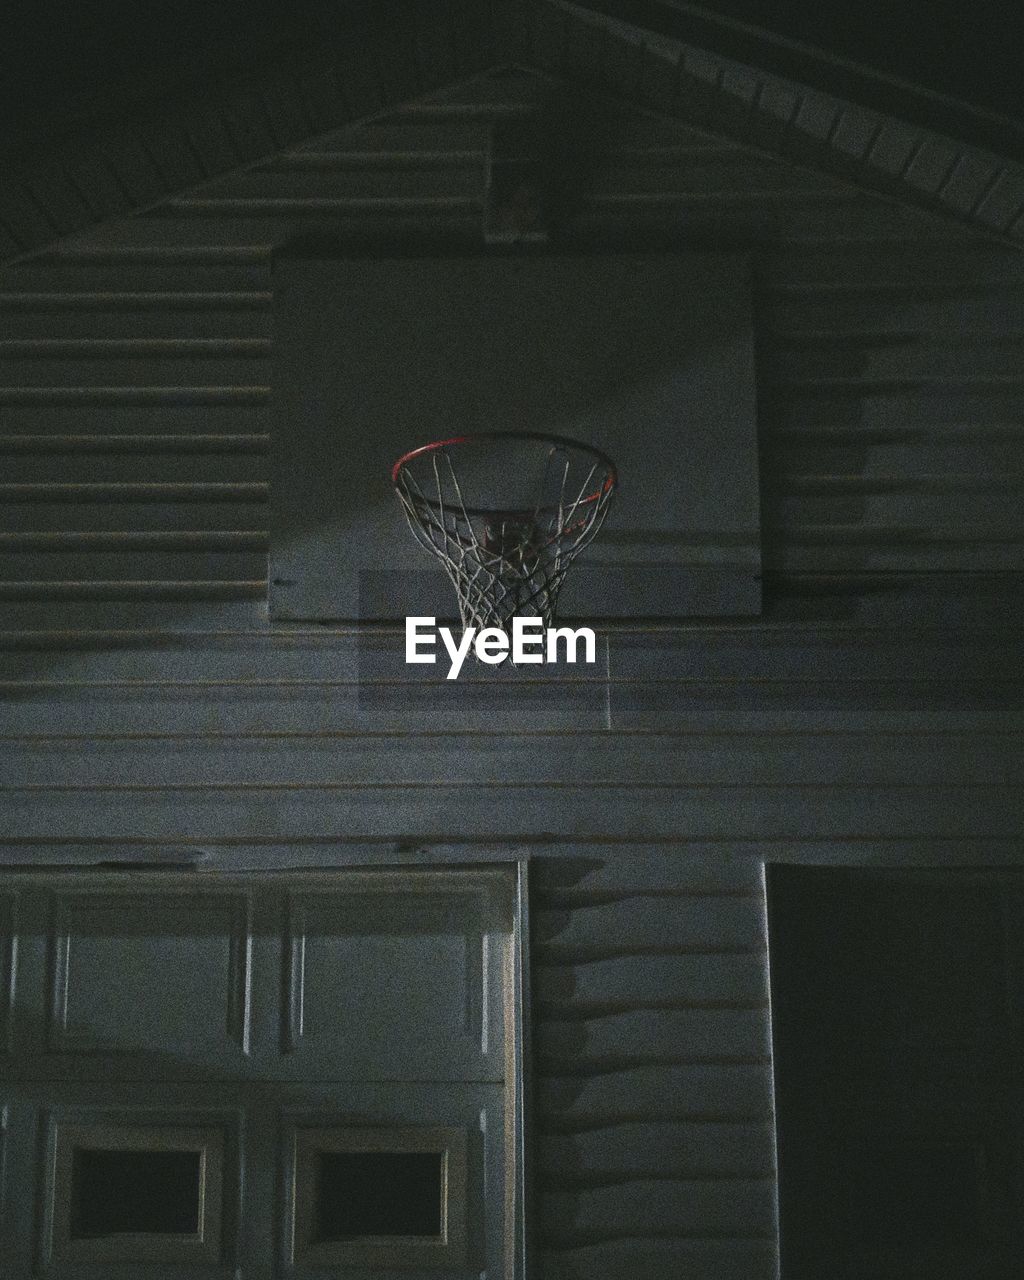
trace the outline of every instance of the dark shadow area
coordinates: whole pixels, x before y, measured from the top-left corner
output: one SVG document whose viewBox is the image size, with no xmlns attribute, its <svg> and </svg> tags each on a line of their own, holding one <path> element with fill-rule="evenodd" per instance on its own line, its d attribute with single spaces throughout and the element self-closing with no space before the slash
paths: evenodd
<svg viewBox="0 0 1024 1280">
<path fill-rule="evenodd" d="M 199 1229 L 201 1189 L 201 1152 L 186 1151 L 126 1150 L 98 1150 L 79 1148 L 74 1151 L 72 1173 L 72 1199 L 70 1233 L 72 1239 L 97 1239 L 124 1234 L 175 1234 L 194 1235 Z"/>
<path fill-rule="evenodd" d="M 945 125 L 955 108 L 928 102 L 931 93 L 973 106 L 978 134 L 1002 142 L 1010 129 L 1002 122 L 988 123 L 983 111 L 1019 120 L 1022 111 L 1019 66 L 1024 37 L 1024 19 L 1015 5 L 984 3 L 967 6 L 951 0 L 907 0 L 896 6 L 875 0 L 855 6 L 813 5 L 807 0 L 719 0 L 715 5 L 678 5 L 641 0 L 592 0 L 588 7 L 732 57 L 770 64 L 775 70 L 810 82 L 828 75 L 831 89 L 862 98 L 867 90 L 900 109 L 932 110 Z M 320 0 L 202 3 L 198 0 L 135 7 L 121 0 L 101 0 L 82 8 L 56 0 L 39 3 L 22 0 L 6 12 L 0 70 L 6 134 L 12 142 L 46 127 L 50 132 L 77 115 L 102 112 L 125 96 L 138 108 L 162 92 L 216 72 L 244 68 L 285 54 L 299 42 L 339 37 L 345 21 L 365 21 L 367 5 L 354 0 L 333 8 Z M 387 5 L 374 15 L 379 44 L 397 43 L 411 19 L 400 7 Z M 446 7 L 436 5 L 438 28 L 449 19 Z"/>
<path fill-rule="evenodd" d="M 0 104 L 4 120 L 0 149 L 8 154 L 29 150 L 40 137 L 52 136 L 84 118 L 104 118 L 119 110 L 143 114 L 162 98 L 211 76 L 237 74 L 288 55 L 295 47 L 344 31 L 346 23 L 366 18 L 366 0 L 352 0 L 333 11 L 321 0 L 301 0 L 286 5 L 280 0 L 228 0 L 213 6 L 194 0 L 138 6 L 123 0 L 100 0 L 83 8 L 58 0 L 23 0 L 5 8 L 0 57 Z M 378 20 L 382 41 L 397 34 L 399 17 L 391 7 Z"/>
<path fill-rule="evenodd" d="M 783 1280 L 803 1280 L 826 1275 L 854 1280 L 957 1280 L 967 1277 L 1008 1280 L 1020 1275 L 1022 1146 L 1019 1119 L 1023 1092 L 1018 1063 L 1021 1001 L 1018 928 L 1023 900 L 1013 873 L 895 872 L 774 867 L 768 880 L 780 1197 L 780 1228 Z"/>
<path fill-rule="evenodd" d="M 443 1154 L 431 1152 L 392 1152 L 324 1151 L 317 1156 L 315 1238 L 317 1242 L 349 1240 L 365 1237 L 440 1236 L 442 1226 Z"/>
<path fill-rule="evenodd" d="M 1022 101 L 1019 67 L 1024 41 L 1024 18 L 1019 8 L 988 0 L 968 7 L 953 0 L 905 0 L 897 5 L 875 0 L 854 6 L 816 5 L 809 0 L 722 0 L 697 5 L 684 0 L 588 0 L 588 7 L 673 39 L 686 41 L 858 101 L 870 101 L 874 108 L 1014 154 L 1020 154 Z"/>
</svg>

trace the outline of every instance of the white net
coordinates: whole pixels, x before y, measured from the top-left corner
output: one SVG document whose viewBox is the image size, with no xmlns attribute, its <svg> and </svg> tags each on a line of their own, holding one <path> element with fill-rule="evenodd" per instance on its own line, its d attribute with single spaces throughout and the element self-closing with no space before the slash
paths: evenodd
<svg viewBox="0 0 1024 1280">
<path fill-rule="evenodd" d="M 462 627 L 498 627 L 506 631 L 513 616 L 537 616 L 549 627 L 554 619 L 558 596 L 570 564 L 597 534 L 607 513 L 616 483 L 616 470 L 610 459 L 590 446 L 560 438 L 507 433 L 484 433 L 415 450 L 396 463 L 392 477 L 412 532 L 420 544 L 440 560 L 457 593 Z M 485 445 L 493 457 L 495 483 L 501 482 L 510 462 L 502 459 L 503 447 L 514 444 L 515 485 L 522 494 L 524 482 L 534 490 L 530 499 L 511 508 L 476 504 L 466 492 L 466 477 L 460 478 L 461 458 Z M 524 447 L 537 474 L 532 485 L 523 475 Z"/>
</svg>

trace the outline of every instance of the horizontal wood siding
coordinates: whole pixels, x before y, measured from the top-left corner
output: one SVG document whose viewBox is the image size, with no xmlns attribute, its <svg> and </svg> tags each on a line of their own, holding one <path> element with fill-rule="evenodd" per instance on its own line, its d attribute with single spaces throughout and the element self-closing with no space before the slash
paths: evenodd
<svg viewBox="0 0 1024 1280">
<path fill-rule="evenodd" d="M 518 840 L 535 853 L 532 903 L 537 1234 L 548 1278 L 768 1280 L 777 1266 L 763 862 L 778 860 L 919 865 L 1008 862 L 1020 857 L 1024 691 L 1020 660 L 1024 262 L 939 221 L 696 131 L 590 107 L 573 223 L 578 241 L 749 248 L 755 264 L 767 613 L 761 622 L 605 632 L 597 665 L 531 673 L 473 669 L 456 684 L 402 662 L 399 635 L 340 627 L 270 628 L 265 611 L 271 247 L 298 230 L 398 240 L 427 232 L 453 245 L 479 243 L 488 122 L 526 108 L 546 83 L 507 74 L 308 143 L 134 218 L 105 224 L 0 274 L 0 859 L 27 862 L 205 859 L 205 865 L 323 864 L 345 850 L 378 859 L 473 857 Z"/>
<path fill-rule="evenodd" d="M 774 1173 L 763 891 L 760 865 L 753 859 L 726 864 L 712 855 L 680 859 L 672 850 L 640 849 L 610 858 L 584 846 L 539 859 L 534 871 L 533 920 L 534 1061 L 537 1069 L 535 1134 L 541 1241 L 548 1275 L 772 1275 L 774 1252 Z"/>
</svg>

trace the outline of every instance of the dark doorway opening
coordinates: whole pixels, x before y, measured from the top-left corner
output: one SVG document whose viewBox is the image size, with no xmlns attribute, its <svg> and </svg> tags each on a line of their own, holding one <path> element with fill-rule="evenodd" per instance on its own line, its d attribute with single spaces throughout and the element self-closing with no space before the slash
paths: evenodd
<svg viewBox="0 0 1024 1280">
<path fill-rule="evenodd" d="M 1024 894 L 1013 874 L 966 872 L 893 872 L 779 867 L 769 869 L 769 909 L 783 1280 L 828 1276 L 843 1280 L 1019 1280 L 1024 1201 L 1022 1050 Z"/>
</svg>

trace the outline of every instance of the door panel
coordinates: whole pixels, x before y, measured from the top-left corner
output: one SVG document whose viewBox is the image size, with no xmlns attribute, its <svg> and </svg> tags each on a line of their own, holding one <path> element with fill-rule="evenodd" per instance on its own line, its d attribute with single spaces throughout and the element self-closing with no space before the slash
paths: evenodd
<svg viewBox="0 0 1024 1280">
<path fill-rule="evenodd" d="M 288 907 L 286 1045 L 296 1055 L 301 1072 L 359 1079 L 431 1078 L 500 1079 L 504 1076 L 503 1020 L 500 1015 L 503 966 L 502 932 L 509 924 L 487 881 L 441 895 L 425 880 L 411 891 L 397 884 L 384 893 L 371 881 L 363 888 L 290 895 Z"/>
<path fill-rule="evenodd" d="M 249 904 L 245 895 L 191 895 L 187 890 L 141 893 L 122 889 L 55 895 L 49 944 L 51 976 L 47 1046 L 53 1051 L 108 1055 L 147 1051 L 174 1056 L 187 1046 L 190 1058 L 232 1064 L 247 1047 L 250 937 Z"/>
</svg>

